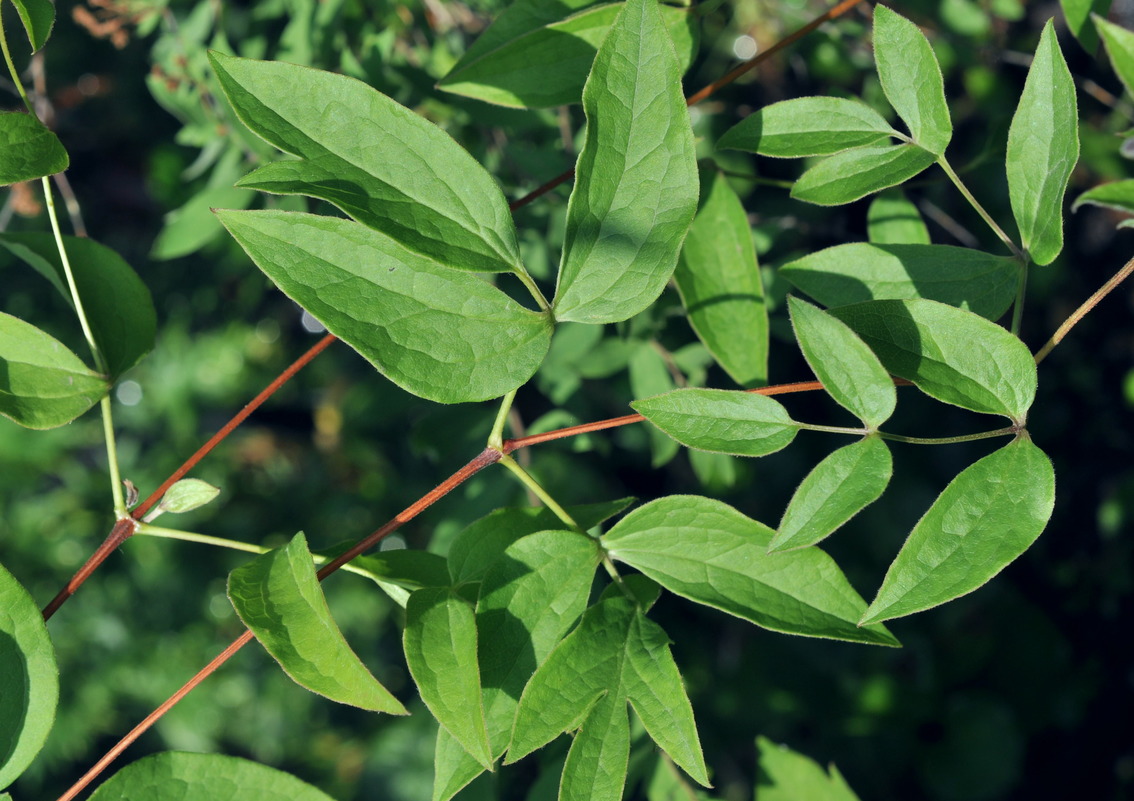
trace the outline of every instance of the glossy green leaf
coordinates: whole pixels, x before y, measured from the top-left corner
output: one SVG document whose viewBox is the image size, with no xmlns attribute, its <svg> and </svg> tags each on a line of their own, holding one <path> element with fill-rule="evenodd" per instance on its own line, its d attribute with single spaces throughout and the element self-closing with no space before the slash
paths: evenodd
<svg viewBox="0 0 1134 801">
<path fill-rule="evenodd" d="M 930 245 L 930 234 L 916 206 L 906 198 L 905 194 L 899 189 L 891 189 L 878 194 L 869 206 L 867 217 L 868 237 L 869 242 L 876 245 L 906 244 L 923 245 Z"/>
<path fill-rule="evenodd" d="M 1126 89 L 1127 93 L 1134 95 L 1134 46 L 1134 32 L 1109 21 L 1097 14 L 1092 14 L 1091 18 L 1104 44 L 1112 67 Z"/>
<path fill-rule="evenodd" d="M 897 400 L 893 381 L 874 353 L 845 323 L 801 299 L 789 297 L 788 304 L 796 338 L 807 361 L 827 392 L 838 403 L 857 417 L 870 429 L 875 429 L 893 414 Z"/>
<path fill-rule="evenodd" d="M 580 102 L 584 85 L 597 51 L 624 3 L 595 4 L 594 0 L 572 0 L 568 2 L 532 2 L 516 3 L 505 10 L 438 84 L 439 88 L 458 94 L 506 106 L 525 108 L 543 108 Z M 693 16 L 686 10 L 663 5 L 659 10 L 674 46 L 682 73 L 688 68 L 697 48 L 697 30 Z"/>
<path fill-rule="evenodd" d="M 50 0 L 12 0 L 26 32 L 33 51 L 38 51 L 47 41 L 51 33 L 55 19 L 55 4 Z"/>
<path fill-rule="evenodd" d="M 655 0 L 630 0 L 623 8 L 597 54 L 583 94 L 583 106 L 588 122 L 585 141 L 576 166 L 576 181 L 568 204 L 566 232 L 554 308 L 556 319 L 595 323 L 617 322 L 628 318 L 651 305 L 669 281 L 697 205 L 698 186 L 693 137 L 681 84 L 681 71 Z"/>
<path fill-rule="evenodd" d="M 438 127 L 363 83 L 352 78 L 279 62 L 261 62 L 213 53 L 209 57 L 227 97 L 241 120 L 270 144 L 302 160 L 271 162 L 242 179 L 239 186 L 282 194 L 303 194 L 329 201 L 363 224 L 381 231 L 409 249 L 455 269 L 492 272 L 523 271 L 514 224 L 501 189 L 483 167 Z"/>
<path fill-rule="evenodd" d="M 31 114 L 20 112 L 0 112 L 0 186 L 39 178 L 64 171 L 69 165 L 69 157 L 58 137 Z"/>
<path fill-rule="evenodd" d="M 448 564 L 453 583 L 480 581 L 508 547 L 521 538 L 540 531 L 562 528 L 562 521 L 546 507 L 510 507 L 496 510 L 465 528 L 454 540 L 449 549 Z M 626 498 L 608 502 L 567 506 L 566 511 L 584 531 L 592 528 L 627 508 L 635 499 Z"/>
<path fill-rule="evenodd" d="M 629 373 L 631 393 L 635 397 L 652 397 L 675 389 L 676 385 L 665 361 L 652 342 L 640 342 L 632 355 L 629 365 Z M 648 428 L 650 440 L 651 466 L 656 469 L 670 462 L 680 451 L 680 444 L 653 426 Z"/>
<path fill-rule="evenodd" d="M 979 412 L 1004 415 L 1018 422 L 1023 422 L 1035 396 L 1037 381 L 1035 361 L 1024 343 L 1004 329 L 975 314 L 929 300 L 887 300 L 863 303 L 832 309 L 830 313 L 847 323 L 868 344 L 891 374 L 911 381 L 923 391 L 941 401 Z"/>
<path fill-rule="evenodd" d="M 1013 257 L 997 256 L 966 248 L 940 245 L 848 243 L 824 249 L 784 265 L 779 274 L 825 306 L 832 307 L 873 300 L 926 298 L 969 310 L 989 319 L 997 319 L 1008 309 L 1016 294 L 1019 265 Z"/>
<path fill-rule="evenodd" d="M 768 555 L 767 550 L 775 532 L 720 501 L 702 497 L 673 495 L 638 508 L 618 522 L 602 539 L 611 557 L 633 566 L 675 594 L 726 612 L 773 631 L 883 645 L 898 645 L 897 641 L 882 625 L 857 626 L 867 606 L 832 559 L 816 547 Z"/>
<path fill-rule="evenodd" d="M 794 493 L 768 549 L 773 552 L 813 545 L 825 538 L 882 495 L 892 475 L 892 461 L 889 449 L 881 438 L 871 436 L 834 451 L 812 469 Z"/>
<path fill-rule="evenodd" d="M 1099 42 L 1099 34 L 1092 20 L 1094 13 L 1105 17 L 1111 6 L 1113 0 L 1059 0 L 1069 30 L 1087 52 L 1093 56 L 1097 50 Z"/>
<path fill-rule="evenodd" d="M 61 343 L 41 330 L 15 317 L 0 313 L 0 414 L 27 428 L 40 429 L 54 428 L 70 422 L 89 409 L 108 393 L 109 385 L 105 378 L 89 370 L 81 360 Z"/>
<path fill-rule="evenodd" d="M 303 687 L 338 702 L 370 710 L 399 714 L 408 714 L 403 706 L 371 674 L 351 649 L 332 618 L 317 578 L 305 538 L 301 531 L 287 546 L 263 554 L 230 574 L 228 584 L 229 599 L 243 622 L 290 677 Z"/>
<path fill-rule="evenodd" d="M 886 574 L 881 588 L 863 618 L 864 625 L 927 610 L 978 589 L 1019 556 L 1036 540 L 1048 522 L 1054 506 L 1054 472 L 1049 458 L 1023 434 L 1008 445 L 971 465 L 953 479 L 917 524 Z"/>
<path fill-rule="evenodd" d="M 222 222 L 263 271 L 289 296 L 401 387 L 424 398 L 445 403 L 495 399 L 520 385 L 534 374 L 548 349 L 552 325 L 548 315 L 529 311 L 476 275 L 450 270 L 405 248 L 381 233 L 351 221 L 305 214 L 270 211 L 218 211 Z"/>
<path fill-rule="evenodd" d="M 58 673 L 53 646 L 39 609 L 32 598 L 12 574 L 0 564 L 0 789 L 6 788 L 26 769 L 43 747 L 54 722 L 59 690 Z"/>
<path fill-rule="evenodd" d="M 586 789 L 601 799 L 620 799 L 626 771 L 624 752 L 620 745 L 627 722 L 625 703 L 629 701 L 652 739 L 694 780 L 707 787 L 708 777 L 692 712 L 680 675 L 670 653 L 668 636 L 625 597 L 610 596 L 588 609 L 578 627 L 559 644 L 529 682 L 520 699 L 506 762 L 516 761 L 566 731 L 594 726 L 598 731 L 577 735 L 567 759 L 560 788 L 572 787 L 572 799 L 584 799 Z M 602 734 L 611 731 L 616 743 L 610 753 L 604 755 Z"/>
<path fill-rule="evenodd" d="M 1074 83 L 1059 47 L 1051 20 L 1045 26 L 1009 131 L 1006 156 L 1006 166 L 1011 206 L 1020 231 L 1023 248 L 1037 265 L 1045 265 L 1054 260 L 1063 247 L 1063 200 L 1068 181 L 1079 155 L 1078 118 Z"/>
<path fill-rule="evenodd" d="M 161 752 L 143 758 L 128 765 L 102 784 L 91 797 L 90 801 L 250 801 L 331 801 L 330 797 L 318 789 L 287 773 L 244 759 L 224 755 L 177 752 Z"/>
<path fill-rule="evenodd" d="M 756 787 L 758 801 L 858 801 L 858 798 L 847 784 L 835 766 L 831 765 L 828 771 L 809 758 L 763 737 L 757 737 L 760 774 Z"/>
<path fill-rule="evenodd" d="M 724 370 L 741 386 L 757 386 L 767 383 L 768 320 L 763 287 L 747 215 L 739 199 L 723 175 L 716 174 L 704 190 L 704 198 L 684 243 L 674 277 L 691 326 Z"/>
<path fill-rule="evenodd" d="M 149 290 L 131 266 L 115 251 L 89 238 L 64 236 L 63 240 L 77 288 L 94 337 L 105 359 L 112 381 L 139 362 L 154 346 L 157 322 L 155 309 Z M 0 246 L 32 267 L 52 283 L 70 305 L 72 300 L 54 237 L 48 233 L 0 233 Z"/>
<path fill-rule="evenodd" d="M 918 174 L 936 161 L 936 155 L 913 144 L 860 147 L 835 154 L 809 169 L 797 180 L 791 191 L 791 196 L 798 200 L 820 205 L 839 205 L 849 203 L 870 194 L 902 183 Z"/>
<path fill-rule="evenodd" d="M 178 258 L 194 253 L 211 241 L 224 230 L 211 210 L 215 208 L 232 209 L 244 209 L 251 205 L 256 196 L 254 192 L 244 189 L 222 186 L 207 188 L 196 194 L 183 205 L 165 215 L 165 223 L 150 252 L 151 259 L 166 260 Z"/>
<path fill-rule="evenodd" d="M 1134 179 L 1127 179 L 1102 184 L 1084 192 L 1073 202 L 1072 211 L 1076 211 L 1083 205 L 1095 205 L 1120 211 L 1134 215 Z M 1119 221 L 1116 227 L 1120 228 L 1134 226 L 1134 218 L 1127 218 Z"/>
<path fill-rule="evenodd" d="M 931 45 L 915 24 L 880 3 L 874 7 L 873 43 L 878 75 L 885 95 L 899 116 L 908 126 L 914 142 L 934 154 L 939 155 L 944 152 L 952 136 L 952 125 L 945 95 L 942 73 Z"/>
<path fill-rule="evenodd" d="M 375 582 L 395 603 L 404 608 L 412 592 L 423 587 L 446 587 L 450 585 L 448 568 L 445 558 L 437 554 L 416 549 L 392 549 L 356 557 L 343 568 L 364 576 Z M 319 552 L 320 556 L 332 559 L 354 546 L 355 541 L 351 540 Z"/>
<path fill-rule="evenodd" d="M 424 702 L 437 719 L 474 759 L 487 768 L 491 767 L 492 759 L 485 719 L 477 657 L 477 627 L 472 606 L 447 588 L 426 588 L 415 591 L 410 597 L 406 607 L 406 624 L 403 641 L 408 666 Z"/>
<path fill-rule="evenodd" d="M 476 611 L 476 619 L 480 645 L 479 660 L 486 719 L 494 760 L 504 752 L 510 737 L 518 699 L 526 683 L 585 610 L 601 555 L 595 540 L 572 531 L 548 530 L 524 536 L 509 545 L 484 576 Z M 484 769 L 449 738 L 439 734 L 435 757 L 434 801 L 446 801 Z"/>
<path fill-rule="evenodd" d="M 686 446 L 712 452 L 744 456 L 762 456 L 783 449 L 795 438 L 799 428 L 779 402 L 769 397 L 749 392 L 694 388 L 688 388 L 633 402 L 631 406 L 664 432 Z"/>
<path fill-rule="evenodd" d="M 207 504 L 214 500 L 220 494 L 220 489 L 202 480 L 189 478 L 180 480 L 173 484 L 166 492 L 159 505 L 162 510 L 173 513 L 182 513 L 191 511 Z"/>
<path fill-rule="evenodd" d="M 879 113 L 859 100 L 831 97 L 802 97 L 770 104 L 754 112 L 726 132 L 717 143 L 717 148 L 747 151 L 770 157 L 793 158 L 834 154 L 855 147 L 880 144 L 897 133 Z"/>
</svg>

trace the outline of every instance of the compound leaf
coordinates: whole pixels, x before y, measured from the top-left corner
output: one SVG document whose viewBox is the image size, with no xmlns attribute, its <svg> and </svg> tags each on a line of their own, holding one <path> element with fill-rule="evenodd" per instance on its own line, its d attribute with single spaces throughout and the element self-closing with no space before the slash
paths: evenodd
<svg viewBox="0 0 1134 801">
<path fill-rule="evenodd" d="M 679 442 L 689 447 L 712 452 L 746 456 L 762 456 L 785 448 L 798 433 L 799 427 L 789 416 L 782 405 L 770 397 L 750 392 L 695 388 L 685 388 L 643 400 L 635 401 L 630 405 L 651 423 Z"/>
<path fill-rule="evenodd" d="M 408 714 L 400 702 L 375 679 L 351 649 L 332 618 L 318 581 L 304 535 L 301 531 L 284 547 L 266 553 L 229 573 L 228 595 L 239 617 L 290 677 L 303 687 L 338 702 L 389 714 Z"/>
<path fill-rule="evenodd" d="M 554 307 L 556 319 L 598 324 L 625 320 L 652 304 L 670 279 L 697 206 L 698 184 L 692 131 L 682 91 L 680 69 L 655 0 L 630 0 L 623 8 L 597 54 L 583 94 L 583 105 L 588 121 L 585 141 L 577 163 L 575 185 L 569 201 L 564 246 Z"/>
<path fill-rule="evenodd" d="M 0 313 L 0 414 L 27 428 L 44 429 L 56 427 L 71 422 L 101 400 L 109 392 L 109 385 L 105 377 L 92 372 L 78 357 L 57 340 L 34 326 L 10 315 Z"/>
<path fill-rule="evenodd" d="M 971 249 L 940 245 L 849 243 L 820 250 L 780 267 L 780 274 L 797 287 L 824 305 L 831 307 L 873 300 L 926 298 L 969 310 L 994 321 L 1007 310 L 1015 296 L 1020 266 L 1013 257 L 992 255 Z"/>
<path fill-rule="evenodd" d="M 859 100 L 830 97 L 803 97 L 774 103 L 758 110 L 727 131 L 717 143 L 717 148 L 747 151 L 770 157 L 793 158 L 834 154 L 855 147 L 879 144 L 897 133 L 877 111 Z"/>
<path fill-rule="evenodd" d="M 914 142 L 933 154 L 942 155 L 952 137 L 952 125 L 945 96 L 943 79 L 939 64 L 927 39 L 913 23 L 885 6 L 875 5 L 873 35 L 876 66 L 882 88 L 891 105 L 909 128 Z"/>
<path fill-rule="evenodd" d="M 66 170 L 69 165 L 69 157 L 58 137 L 32 114 L 21 112 L 0 112 L 0 186 L 36 179 Z"/>
<path fill-rule="evenodd" d="M 1035 396 L 1037 380 L 1035 362 L 1026 345 L 1006 330 L 977 315 L 930 300 L 883 300 L 831 309 L 829 313 L 845 322 L 868 344 L 891 374 L 907 379 L 938 400 L 978 412 L 1004 415 L 1018 423 L 1024 421 Z"/>
<path fill-rule="evenodd" d="M 840 205 L 852 202 L 873 193 L 902 183 L 918 174 L 936 161 L 936 155 L 915 144 L 858 147 L 835 154 L 809 169 L 797 180 L 791 191 L 791 196 L 799 200 L 819 205 Z"/>
<path fill-rule="evenodd" d="M 54 650 L 41 613 L 33 599 L 13 575 L 0 564 L 0 789 L 6 788 L 26 769 L 43 747 L 54 722 L 59 690 L 58 672 Z"/>
<path fill-rule="evenodd" d="M 1054 506 L 1054 471 L 1048 457 L 1024 433 L 1008 445 L 972 464 L 952 480 L 912 531 L 886 575 L 879 592 L 861 620 L 866 625 L 929 609 L 976 590 L 1022 554 L 1044 530 Z"/>
<path fill-rule="evenodd" d="M 892 474 L 892 461 L 889 449 L 881 438 L 871 436 L 835 451 L 827 456 L 809 472 L 792 497 L 782 519 L 778 530 L 769 545 L 769 552 L 802 547 L 815 544 L 828 536 L 880 496 L 888 484 Z"/>
<path fill-rule="evenodd" d="M 1036 264 L 1045 265 L 1054 260 L 1063 247 L 1063 200 L 1069 178 L 1079 156 L 1078 119 L 1074 83 L 1058 44 L 1050 19 L 1044 28 L 1009 130 L 1006 157 L 1006 167 L 1011 205 L 1021 236 L 1024 249 Z"/>
<path fill-rule="evenodd" d="M 897 641 L 882 625 L 857 626 L 867 606 L 832 559 L 816 547 L 768 555 L 767 550 L 775 532 L 720 501 L 703 497 L 674 495 L 649 503 L 621 519 L 602 539 L 611 557 L 631 565 L 675 594 L 736 616 L 773 631 L 883 645 L 898 645 Z"/>
<path fill-rule="evenodd" d="M 407 249 L 381 233 L 351 221 L 307 214 L 271 211 L 219 211 L 219 218 L 262 270 L 288 295 L 398 385 L 421 397 L 446 404 L 499 397 L 533 376 L 549 347 L 552 324 L 548 316 L 528 310 L 476 275 L 452 270 Z"/>
<path fill-rule="evenodd" d="M 356 79 L 281 62 L 262 62 L 210 52 L 210 60 L 227 97 L 243 123 L 270 144 L 302 160 L 269 163 L 242 179 L 238 186 L 282 194 L 303 194 L 329 201 L 360 222 L 381 231 L 409 249 L 455 269 L 491 272 L 523 272 L 514 224 L 501 189 L 484 169 L 443 130 Z"/>
<path fill-rule="evenodd" d="M 406 625 L 403 638 L 407 664 L 423 700 L 439 722 L 482 767 L 491 768 L 492 758 L 485 720 L 477 655 L 477 630 L 474 611 L 471 605 L 447 588 L 422 588 L 411 594 L 406 606 Z"/>
<path fill-rule="evenodd" d="M 113 250 L 89 238 L 62 236 L 77 289 L 95 340 L 105 360 L 112 382 L 153 349 L 156 333 L 156 313 L 150 292 L 134 270 Z M 47 233 L 0 233 L 0 246 L 32 267 L 52 283 L 70 305 L 72 300 L 54 236 Z"/>
<path fill-rule="evenodd" d="M 827 392 L 838 403 L 857 417 L 870 429 L 875 429 L 893 414 L 897 400 L 894 383 L 876 355 L 845 323 L 801 299 L 788 296 L 790 315 L 797 340 L 807 361 Z"/>
<path fill-rule="evenodd" d="M 724 370 L 741 386 L 757 386 L 766 383 L 769 342 L 768 320 L 763 287 L 747 215 L 739 199 L 723 175 L 716 174 L 702 191 L 706 193 L 683 246 L 674 277 L 691 326 Z"/>
<path fill-rule="evenodd" d="M 259 801 L 334 801 L 318 789 L 287 773 L 244 759 L 224 755 L 177 752 L 160 752 L 143 758 L 123 768 L 101 785 L 91 797 L 91 801 L 218 801 L 234 799 L 255 799 Z"/>
</svg>

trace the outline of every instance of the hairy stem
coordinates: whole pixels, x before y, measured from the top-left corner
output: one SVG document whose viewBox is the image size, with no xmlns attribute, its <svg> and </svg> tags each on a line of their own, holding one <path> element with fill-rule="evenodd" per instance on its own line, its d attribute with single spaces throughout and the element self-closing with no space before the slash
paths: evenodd
<svg viewBox="0 0 1134 801">
<path fill-rule="evenodd" d="M 558 502 L 522 467 L 511 457 L 511 456 L 502 454 L 499 461 L 502 465 L 516 476 L 523 485 L 541 501 L 562 521 L 571 528 L 581 532 L 582 528 Z"/>
<path fill-rule="evenodd" d="M 871 432 L 866 428 L 839 427 L 799 423 L 795 423 L 800 429 L 827 433 L 844 434 L 858 436 L 865 436 Z"/>
<path fill-rule="evenodd" d="M 3 57 L 18 93 L 30 113 L 34 114 L 34 107 L 25 90 L 20 79 L 18 71 L 15 66 L 11 56 L 2 20 L 0 18 L 0 51 L 2 51 Z"/>
<path fill-rule="evenodd" d="M 976 199 L 954 171 L 943 154 L 937 158 L 937 163 L 957 189 L 1002 242 L 1006 245 L 1015 257 L 1025 263 L 1029 260 L 1024 252 L 1003 230 Z"/>
<path fill-rule="evenodd" d="M 1131 259 L 1113 276 L 1065 320 L 1051 337 L 1035 355 L 1035 360 L 1037 364 L 1043 361 L 1055 346 L 1059 344 L 1066 335 L 1084 317 L 1107 295 L 1129 277 L 1134 270 L 1134 259 Z"/>
<path fill-rule="evenodd" d="M 910 437 L 878 431 L 877 435 L 883 439 L 912 444 L 930 445 L 949 444 L 987 439 L 1000 436 L 1015 435 L 1019 433 L 1021 429 L 1017 426 L 1010 426 L 1000 429 L 973 434 L 949 437 L 931 438 Z"/>
<path fill-rule="evenodd" d="M 512 390 L 503 397 L 502 401 L 488 439 L 487 446 L 496 450 L 502 450 L 503 446 L 503 430 L 506 423 L 516 395 L 517 390 Z"/>
</svg>

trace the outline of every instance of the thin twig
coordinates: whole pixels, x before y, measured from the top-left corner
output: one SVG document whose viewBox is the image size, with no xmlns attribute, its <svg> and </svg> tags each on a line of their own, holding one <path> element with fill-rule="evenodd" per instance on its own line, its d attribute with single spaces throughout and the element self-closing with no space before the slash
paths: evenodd
<svg viewBox="0 0 1134 801">
<path fill-rule="evenodd" d="M 1134 270 L 1134 259 L 1130 259 L 1118 272 L 1093 294 L 1073 313 L 1066 320 L 1036 354 L 1035 359 L 1037 364 L 1041 363 L 1056 345 L 1060 343 L 1070 330 L 1108 294 L 1120 285 Z"/>
</svg>

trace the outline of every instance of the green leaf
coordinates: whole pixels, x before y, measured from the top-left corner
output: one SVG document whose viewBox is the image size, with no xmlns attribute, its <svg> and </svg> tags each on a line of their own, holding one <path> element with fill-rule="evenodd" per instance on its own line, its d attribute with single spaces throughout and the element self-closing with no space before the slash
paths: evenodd
<svg viewBox="0 0 1134 801">
<path fill-rule="evenodd" d="M 896 392 L 892 379 L 873 352 L 845 323 L 802 300 L 789 296 L 788 301 L 794 331 L 804 356 L 824 388 L 834 400 L 861 420 L 871 430 L 875 429 L 893 414 L 897 401 Z"/>
<path fill-rule="evenodd" d="M 8 185 L 19 182 L 32 180 L 64 171 L 69 165 L 68 154 L 55 134 L 47 128 L 32 114 L 20 112 L 0 112 L 0 185 Z"/>
<path fill-rule="evenodd" d="M 196 194 L 179 208 L 166 214 L 163 228 L 154 243 L 149 256 L 156 260 L 168 260 L 178 258 L 194 253 L 214 239 L 224 229 L 211 210 L 215 208 L 234 209 L 244 209 L 251 205 L 256 196 L 254 192 L 244 189 L 222 186 L 208 187 Z"/>
<path fill-rule="evenodd" d="M 89 370 L 81 360 L 61 343 L 41 330 L 15 317 L 0 312 L 0 414 L 27 428 L 38 429 L 53 428 L 71 422 L 101 400 L 110 391 L 106 378 Z"/>
<path fill-rule="evenodd" d="M 882 4 L 874 6 L 874 25 L 873 36 L 876 66 L 882 88 L 891 105 L 909 128 L 913 141 L 935 155 L 943 154 L 952 136 L 952 125 L 944 91 L 943 77 L 932 47 L 916 25 Z"/>
<path fill-rule="evenodd" d="M 676 386 L 664 359 L 651 342 L 640 342 L 634 351 L 629 363 L 629 373 L 631 393 L 635 397 L 649 397 L 672 391 Z M 651 467 L 656 469 L 670 462 L 680 450 L 680 444 L 656 428 L 649 427 L 651 458 Z"/>
<path fill-rule="evenodd" d="M 219 495 L 220 489 L 201 480 L 189 478 L 177 481 L 166 492 L 158 506 L 164 511 L 178 513 L 188 512 L 210 503 Z"/>
<path fill-rule="evenodd" d="M 535 2 L 517 3 L 504 10 L 489 29 L 476 41 L 438 84 L 440 89 L 492 103 L 521 108 L 543 108 L 580 102 L 584 85 L 598 49 L 623 3 L 595 5 L 594 0 L 572 0 L 568 2 Z M 659 10 L 676 51 L 682 74 L 688 68 L 697 49 L 697 28 L 689 10 L 662 5 Z"/>
<path fill-rule="evenodd" d="M 1084 192 L 1075 200 L 1072 206 L 1072 211 L 1077 211 L 1081 205 L 1095 205 L 1120 211 L 1134 215 L 1134 179 L 1127 179 L 1102 184 Z M 1116 227 L 1120 228 L 1134 226 L 1134 218 L 1127 218 L 1118 222 Z"/>
<path fill-rule="evenodd" d="M 509 507 L 496 510 L 465 528 L 454 540 L 450 547 L 448 558 L 449 570 L 454 584 L 480 581 L 510 545 L 521 538 L 539 531 L 562 528 L 562 521 L 546 507 Z M 625 509 L 635 499 L 625 498 L 601 503 L 569 506 L 565 509 L 584 531 L 592 528 Z"/>
<path fill-rule="evenodd" d="M 1023 248 L 1037 265 L 1045 265 L 1054 260 L 1063 247 L 1063 200 L 1069 178 L 1079 156 L 1078 119 L 1074 83 L 1058 44 L 1051 20 L 1045 26 L 1009 131 L 1006 156 L 1006 166 L 1011 206 L 1021 234 Z"/>
<path fill-rule="evenodd" d="M 865 340 L 891 374 L 910 380 L 924 392 L 941 401 L 979 412 L 1004 415 L 1018 423 L 1023 422 L 1034 399 L 1037 381 L 1035 362 L 1026 345 L 1008 331 L 972 313 L 929 300 L 884 300 L 851 305 L 830 310 L 831 314 L 845 322 Z"/>
<path fill-rule="evenodd" d="M 861 147 L 844 151 L 828 158 L 806 171 L 794 184 L 790 194 L 795 199 L 819 205 L 839 205 L 849 203 L 870 194 L 902 183 L 918 174 L 937 160 L 934 154 L 914 144 Z"/>
<path fill-rule="evenodd" d="M 149 290 L 134 270 L 115 251 L 89 238 L 62 236 L 77 289 L 95 340 L 105 360 L 112 381 L 136 364 L 153 349 L 156 333 L 156 313 Z M 54 236 L 46 233 L 0 233 L 0 246 L 28 264 L 52 283 L 70 305 L 72 300 Z"/>
<path fill-rule="evenodd" d="M 683 246 L 674 277 L 691 326 L 724 370 L 741 386 L 757 386 L 767 383 L 768 321 L 764 292 L 747 215 L 739 199 L 722 174 L 716 174 L 704 189 L 705 196 Z"/>
<path fill-rule="evenodd" d="M 303 687 L 338 702 L 389 714 L 408 714 L 404 707 L 371 674 L 351 649 L 332 618 L 318 581 L 304 535 L 300 532 L 285 546 L 262 555 L 231 572 L 228 583 L 229 599 L 243 622 L 290 677 Z"/>
<path fill-rule="evenodd" d="M 507 748 L 518 699 L 532 674 L 584 612 L 601 554 L 595 540 L 572 531 L 546 530 L 524 536 L 509 545 L 484 575 L 476 612 L 479 641 L 479 661 L 486 719 L 493 760 Z M 435 758 L 434 799 L 448 799 L 484 769 L 448 739 L 439 735 Z M 496 518 L 505 523 L 506 515 Z"/>
<path fill-rule="evenodd" d="M 909 201 L 900 189 L 891 189 L 880 193 L 870 204 L 867 217 L 868 237 L 870 243 L 877 245 L 899 244 L 930 245 L 930 236 L 927 228 L 915 205 Z"/>
<path fill-rule="evenodd" d="M 1018 280 L 1019 263 L 1012 257 L 997 256 L 966 248 L 941 245 L 847 243 L 820 250 L 783 266 L 779 271 L 782 276 L 825 306 L 832 307 L 873 300 L 926 298 L 962 308 L 994 320 L 1003 315 L 1015 297 Z"/>
<path fill-rule="evenodd" d="M 884 441 L 874 435 L 837 450 L 826 457 L 809 472 L 792 497 L 777 531 L 768 548 L 769 552 L 780 551 L 812 545 L 827 537 L 860 511 L 880 497 L 892 476 L 892 461 L 890 452 Z"/>
<path fill-rule="evenodd" d="M 760 774 L 756 787 L 758 801 L 858 801 L 858 797 L 853 792 L 834 765 L 830 766 L 829 773 L 811 759 L 763 737 L 757 737 Z"/>
<path fill-rule="evenodd" d="M 224 755 L 177 752 L 160 752 L 143 758 L 123 768 L 101 785 L 91 797 L 89 801 L 237 801 L 333 801 L 318 789 L 289 774 L 248 760 Z"/>
<path fill-rule="evenodd" d="M 383 234 L 347 220 L 305 214 L 270 211 L 222 211 L 217 214 L 235 238 L 277 286 L 398 385 L 419 396 L 446 404 L 496 398 L 519 386 L 535 373 L 549 347 L 552 325 L 548 316 L 527 310 L 476 275 L 448 269 L 405 248 Z"/>
<path fill-rule="evenodd" d="M 1104 44 L 1113 69 L 1125 88 L 1128 94 L 1134 95 L 1134 48 L 1134 32 L 1108 21 L 1103 17 L 1097 14 L 1092 14 L 1091 18 Z"/>
<path fill-rule="evenodd" d="M 572 788 L 571 798 L 620 799 L 625 780 L 627 747 L 624 751 L 619 742 L 629 734 L 625 702 L 630 701 L 651 738 L 694 780 L 707 787 L 708 778 L 690 703 L 668 646 L 668 635 L 625 597 L 610 596 L 588 609 L 578 627 L 557 646 L 527 685 L 519 702 L 506 763 L 514 762 L 567 731 L 582 727 L 585 733 L 577 735 L 568 756 L 561 786 Z M 615 746 L 604 754 L 605 732 L 613 732 Z"/>
<path fill-rule="evenodd" d="M 793 158 L 834 154 L 855 147 L 879 144 L 898 133 L 877 111 L 859 100 L 830 97 L 802 97 L 771 104 L 756 111 L 728 130 L 717 143 L 717 148 L 747 151 L 770 157 Z"/>
<path fill-rule="evenodd" d="M 350 569 L 373 580 L 395 603 L 404 608 L 412 592 L 423 587 L 446 587 L 450 584 L 448 568 L 445 558 L 435 553 L 414 549 L 391 549 L 364 556 L 357 556 L 348 563 Z M 316 553 L 331 560 L 353 547 L 356 541 L 350 540 Z"/>
<path fill-rule="evenodd" d="M 33 52 L 41 49 L 50 36 L 55 20 L 55 4 L 49 0 L 12 0 L 27 34 Z"/>
<path fill-rule="evenodd" d="M 6 788 L 26 769 L 43 747 L 54 722 L 59 690 L 58 673 L 53 647 L 41 614 L 33 599 L 12 574 L 0 564 L 0 789 Z"/>
<path fill-rule="evenodd" d="M 1063 10 L 1068 29 L 1086 51 L 1094 57 L 1099 43 L 1099 35 L 1095 25 L 1091 24 L 1093 15 L 1106 16 L 1111 6 L 1113 0 L 1060 0 L 1060 4 Z"/>
<path fill-rule="evenodd" d="M 575 185 L 569 201 L 565 239 L 554 307 L 556 319 L 593 323 L 617 322 L 633 316 L 654 302 L 672 275 L 684 239 L 696 210 L 698 187 L 693 135 L 681 85 L 681 72 L 655 0 L 630 0 L 623 8 L 597 54 L 583 94 L 583 106 L 588 122 L 584 145 L 577 162 Z"/>
<path fill-rule="evenodd" d="M 330 201 L 361 223 L 383 232 L 409 249 L 455 269 L 492 272 L 523 272 L 514 223 L 501 189 L 483 167 L 439 128 L 358 80 L 281 62 L 262 62 L 211 53 L 209 57 L 225 93 L 239 117 L 251 130 L 276 147 L 302 160 L 268 163 L 238 182 L 242 187 L 283 194 L 303 194 Z"/>
<path fill-rule="evenodd" d="M 971 465 L 953 479 L 912 531 L 886 575 L 878 594 L 862 619 L 866 625 L 927 610 L 978 589 L 1019 556 L 1035 541 L 1047 524 L 1054 506 L 1054 472 L 1049 459 L 1024 433 L 1008 445 Z"/>
<path fill-rule="evenodd" d="M 491 768 L 492 757 L 485 720 L 477 658 L 477 629 L 473 607 L 446 588 L 423 588 L 412 593 L 406 607 L 406 624 L 403 641 L 408 666 L 424 702 L 437 719 L 474 759 L 487 768 Z"/>
<path fill-rule="evenodd" d="M 783 449 L 795 438 L 799 428 L 779 402 L 769 397 L 749 392 L 694 388 L 680 389 L 652 398 L 634 401 L 631 406 L 664 432 L 686 446 L 712 452 L 746 456 L 762 456 Z"/>
<path fill-rule="evenodd" d="M 675 594 L 736 616 L 773 631 L 883 645 L 898 645 L 897 641 L 882 625 L 857 626 L 866 605 L 832 559 L 816 547 L 768 555 L 767 550 L 775 532 L 720 501 L 702 497 L 674 495 L 646 504 L 620 520 L 602 539 L 610 556 L 636 568 Z"/>
</svg>

